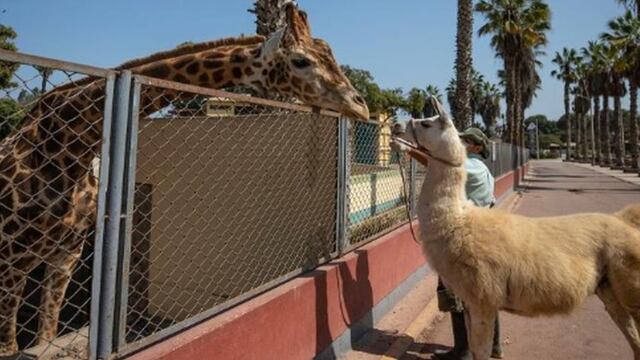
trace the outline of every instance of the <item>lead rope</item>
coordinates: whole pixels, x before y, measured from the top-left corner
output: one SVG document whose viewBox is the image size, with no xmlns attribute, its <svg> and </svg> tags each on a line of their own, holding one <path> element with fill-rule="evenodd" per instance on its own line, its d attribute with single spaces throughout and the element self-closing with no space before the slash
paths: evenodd
<svg viewBox="0 0 640 360">
<path fill-rule="evenodd" d="M 419 244 L 421 243 L 417 239 L 413 226 L 413 221 L 410 209 L 409 195 L 408 197 L 407 192 L 407 184 L 404 173 L 403 158 L 403 153 L 398 152 L 399 159 L 398 161 L 400 173 L 402 181 L 402 190 L 405 201 L 405 208 L 407 216 L 409 223 L 410 230 L 414 241 Z"/>
</svg>

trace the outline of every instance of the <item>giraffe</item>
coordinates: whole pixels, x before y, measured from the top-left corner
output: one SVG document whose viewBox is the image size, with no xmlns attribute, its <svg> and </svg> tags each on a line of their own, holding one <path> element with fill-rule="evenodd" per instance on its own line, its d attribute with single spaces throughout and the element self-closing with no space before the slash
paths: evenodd
<svg viewBox="0 0 640 360">
<path fill-rule="evenodd" d="M 29 113 L 26 123 L 0 143 L 0 356 L 13 355 L 19 350 L 16 340 L 17 315 L 27 274 L 43 261 L 47 265 L 39 310 L 38 344 L 51 342 L 57 335 L 59 313 L 72 272 L 95 221 L 97 200 L 97 182 L 92 165 L 100 148 L 105 80 L 89 77 L 54 89 L 43 96 Z M 329 46 L 325 41 L 312 38 L 306 14 L 291 3 L 287 8 L 287 26 L 267 38 L 260 36 L 225 39 L 186 46 L 128 62 L 116 68 L 147 76 L 215 89 L 244 84 L 263 93 L 275 93 L 292 96 L 311 106 L 332 109 L 354 118 L 367 120 L 369 115 L 367 105 L 350 83 L 336 62 Z M 147 90 L 141 101 L 142 117 L 169 105 L 168 97 Z"/>
</svg>

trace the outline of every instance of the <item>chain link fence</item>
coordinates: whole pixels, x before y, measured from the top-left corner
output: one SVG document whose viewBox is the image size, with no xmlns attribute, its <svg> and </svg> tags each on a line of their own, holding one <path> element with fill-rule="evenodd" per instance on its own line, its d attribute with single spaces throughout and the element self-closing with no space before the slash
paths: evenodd
<svg viewBox="0 0 640 360">
<path fill-rule="evenodd" d="M 0 187 L 0 355 L 28 358 L 53 359 L 64 358 L 91 359 L 124 356 L 227 309 L 405 224 L 414 213 L 415 202 L 427 169 L 389 149 L 390 125 L 387 121 L 358 122 L 341 118 L 337 113 L 155 79 L 0 50 Z M 510 145 L 498 144 L 488 165 L 496 176 L 513 169 Z"/>
<path fill-rule="evenodd" d="M 71 64 L 64 64 L 40 58 L 3 53 L 0 64 L 0 175 L 0 356 L 13 355 L 22 350 L 18 357 L 47 359 L 62 356 L 81 359 L 87 358 L 88 330 L 91 308 L 91 293 L 97 201 L 99 182 L 99 162 L 105 103 L 110 101 L 106 87 L 113 79 L 109 71 Z"/>
<path fill-rule="evenodd" d="M 514 166 L 514 159 L 513 146 L 508 143 L 500 143 L 492 142 L 492 149 L 490 158 L 484 161 L 487 166 L 495 178 L 497 178 L 513 170 Z"/>
<path fill-rule="evenodd" d="M 220 305 L 250 294 L 275 280 L 311 269 L 324 260 L 330 259 L 336 250 L 337 118 L 279 107 L 277 103 L 262 105 L 221 96 L 211 97 L 201 93 L 180 90 L 176 83 L 167 87 L 143 85 L 140 92 L 141 102 L 138 134 L 137 159 L 129 276 L 129 303 L 127 311 L 127 342 L 134 342 L 209 311 L 220 312 Z"/>
<path fill-rule="evenodd" d="M 394 228 L 408 220 L 406 195 L 408 191 L 409 171 L 409 159 L 405 157 L 401 159 L 396 152 L 392 152 L 389 146 L 391 131 L 391 119 L 382 122 L 376 121 L 364 122 L 350 121 L 350 155 L 349 202 L 348 231 L 349 241 L 348 246 L 353 247 L 361 244 Z M 399 173 L 404 170 L 404 174 Z"/>
</svg>

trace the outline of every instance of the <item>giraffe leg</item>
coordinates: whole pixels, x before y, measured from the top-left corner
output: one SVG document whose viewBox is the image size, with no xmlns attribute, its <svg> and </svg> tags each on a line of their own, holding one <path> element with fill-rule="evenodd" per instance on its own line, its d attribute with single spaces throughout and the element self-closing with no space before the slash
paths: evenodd
<svg viewBox="0 0 640 360">
<path fill-rule="evenodd" d="M 0 262 L 0 356 L 7 356 L 15 354 L 18 350 L 18 346 L 16 338 L 17 315 L 28 273 L 14 266 L 14 264 L 2 259 Z"/>
<path fill-rule="evenodd" d="M 636 315 L 634 321 L 634 316 L 620 304 L 609 284 L 605 282 L 597 288 L 596 292 L 598 296 L 605 305 L 606 310 L 624 335 L 633 351 L 635 360 L 640 360 L 640 335 L 638 329 L 640 314 Z"/>
<path fill-rule="evenodd" d="M 56 261 L 51 263 L 47 262 L 40 306 L 39 309 L 39 318 L 38 345 L 49 343 L 57 337 L 59 315 L 64 298 L 65 293 L 70 281 L 73 270 L 79 259 L 82 251 L 82 247 L 70 254 L 66 253 L 55 257 Z"/>
</svg>

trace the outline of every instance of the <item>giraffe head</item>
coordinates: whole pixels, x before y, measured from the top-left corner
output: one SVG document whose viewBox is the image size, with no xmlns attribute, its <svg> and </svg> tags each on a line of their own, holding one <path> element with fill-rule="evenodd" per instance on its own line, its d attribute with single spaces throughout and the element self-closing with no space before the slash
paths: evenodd
<svg viewBox="0 0 640 360">
<path fill-rule="evenodd" d="M 295 5 L 291 4 L 286 7 L 287 17 L 287 25 L 270 36 L 262 45 L 259 57 L 265 67 L 263 71 L 264 79 L 262 83 L 265 90 L 293 96 L 309 105 L 334 110 L 353 118 L 368 120 L 369 116 L 369 111 L 365 101 L 355 89 L 339 67 L 328 44 L 320 39 L 313 39 L 311 35 L 306 13 L 297 9 Z"/>
</svg>

